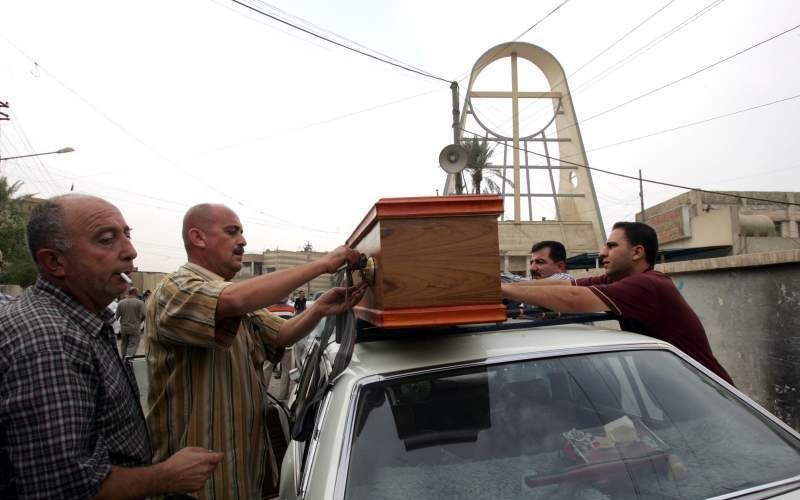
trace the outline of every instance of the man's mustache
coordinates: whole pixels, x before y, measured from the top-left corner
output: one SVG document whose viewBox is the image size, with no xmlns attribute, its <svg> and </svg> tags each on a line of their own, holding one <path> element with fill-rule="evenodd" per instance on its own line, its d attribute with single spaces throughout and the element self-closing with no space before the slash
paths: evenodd
<svg viewBox="0 0 800 500">
<path fill-rule="evenodd" d="M 240 247 L 236 247 L 233 252 L 236 255 L 243 255 L 244 253 L 244 247 L 242 246 L 238 246 Z"/>
</svg>

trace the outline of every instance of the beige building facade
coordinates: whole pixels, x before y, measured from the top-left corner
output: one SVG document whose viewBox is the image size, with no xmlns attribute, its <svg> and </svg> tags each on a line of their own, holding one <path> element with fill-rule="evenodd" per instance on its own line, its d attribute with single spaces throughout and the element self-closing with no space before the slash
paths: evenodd
<svg viewBox="0 0 800 500">
<path fill-rule="evenodd" d="M 234 276 L 233 281 L 237 281 L 294 267 L 322 258 L 327 252 L 309 251 L 267 250 L 262 253 L 247 253 L 243 256 L 242 269 Z M 326 290 L 332 287 L 332 274 L 324 274 L 307 283 L 302 287 L 298 288 L 294 293 L 304 290 L 309 297 L 317 292 Z"/>
<path fill-rule="evenodd" d="M 731 255 L 736 255 L 800 249 L 800 207 L 793 205 L 800 202 L 800 192 L 749 192 L 743 191 L 727 192 L 732 195 L 765 200 L 760 201 L 692 190 L 653 206 L 637 214 L 637 220 L 646 222 L 657 230 L 661 249 L 667 249 L 718 246 L 731 246 Z"/>
</svg>

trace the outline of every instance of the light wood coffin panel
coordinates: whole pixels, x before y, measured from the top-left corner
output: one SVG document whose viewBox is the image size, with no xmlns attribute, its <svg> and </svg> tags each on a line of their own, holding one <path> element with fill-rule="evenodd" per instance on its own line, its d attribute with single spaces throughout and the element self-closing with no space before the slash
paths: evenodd
<svg viewBox="0 0 800 500">
<path fill-rule="evenodd" d="M 497 196 L 459 196 L 380 199 L 348 240 L 348 245 L 376 260 L 375 282 L 362 301 L 354 310 L 358 317 L 380 327 L 406 327 L 505 321 L 506 317 L 500 291 L 497 217 L 502 211 L 502 199 Z"/>
</svg>

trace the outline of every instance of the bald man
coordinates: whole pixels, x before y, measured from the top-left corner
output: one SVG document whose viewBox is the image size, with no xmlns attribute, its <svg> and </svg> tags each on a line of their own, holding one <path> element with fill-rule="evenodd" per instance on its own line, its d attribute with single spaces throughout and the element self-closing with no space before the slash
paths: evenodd
<svg viewBox="0 0 800 500">
<path fill-rule="evenodd" d="M 161 282 L 148 302 L 145 327 L 146 354 L 150 379 L 148 423 L 156 460 L 183 446 L 197 446 L 224 452 L 225 458 L 198 496 L 202 499 L 252 499 L 274 490 L 277 484 L 277 470 L 270 468 L 282 458 L 269 454 L 265 414 L 266 382 L 262 369 L 264 361 L 279 362 L 285 348 L 309 333 L 324 316 L 337 314 L 355 305 L 363 297 L 364 286 L 328 290 L 309 310 L 286 321 L 264 309 L 290 294 L 296 288 L 322 274 L 333 272 L 344 264 L 358 262 L 358 252 L 342 246 L 318 260 L 292 269 L 271 273 L 235 283 L 229 282 L 240 268 L 246 242 L 241 221 L 233 211 L 222 205 L 203 204 L 192 207 L 184 217 L 182 234 L 188 262 Z"/>
<path fill-rule="evenodd" d="M 164 462 L 151 466 L 151 449 L 133 373 L 124 369 L 116 349 L 112 324 L 115 315 L 105 306 L 128 288 L 120 273 L 131 273 L 136 252 L 130 240 L 130 229 L 117 208 L 98 197 L 67 195 L 44 201 L 33 209 L 27 227 L 28 247 L 38 267 L 37 281 L 20 298 L 4 307 L 0 313 L 0 489 L 0 499 L 83 498 L 136 499 L 168 493 L 185 493 L 199 490 L 223 455 L 198 448 L 184 448 L 173 455 L 160 457 Z"/>
</svg>

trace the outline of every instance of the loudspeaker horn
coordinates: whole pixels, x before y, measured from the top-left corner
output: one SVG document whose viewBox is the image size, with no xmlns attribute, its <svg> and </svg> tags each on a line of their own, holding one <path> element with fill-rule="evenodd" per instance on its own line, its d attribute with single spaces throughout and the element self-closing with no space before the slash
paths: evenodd
<svg viewBox="0 0 800 500">
<path fill-rule="evenodd" d="M 451 174 L 456 174 L 462 171 L 467 166 L 468 154 L 467 150 L 462 146 L 455 144 L 451 144 L 442 149 L 439 156 L 439 163 L 442 169 Z"/>
</svg>

